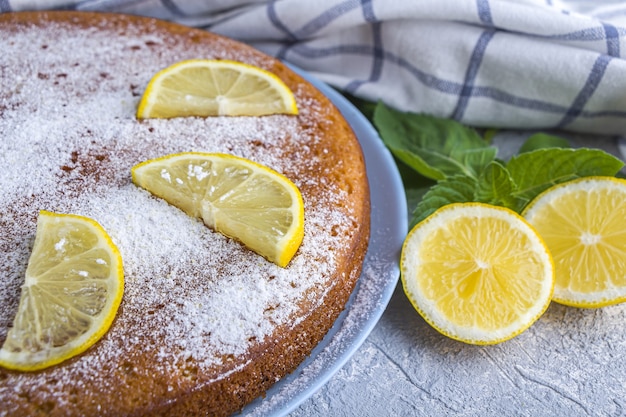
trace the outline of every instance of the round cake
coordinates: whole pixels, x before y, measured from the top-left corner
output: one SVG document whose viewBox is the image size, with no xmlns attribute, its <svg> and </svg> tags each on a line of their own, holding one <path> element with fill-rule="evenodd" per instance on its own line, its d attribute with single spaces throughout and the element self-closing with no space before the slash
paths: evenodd
<svg viewBox="0 0 626 417">
<path fill-rule="evenodd" d="M 87 351 L 60 364 L 37 372 L 17 372 L 0 368 L 0 414 L 14 416 L 229 415 L 239 410 L 300 364 L 325 335 L 343 309 L 359 277 L 369 238 L 369 193 L 362 151 L 351 129 L 334 105 L 309 83 L 280 62 L 241 43 L 203 31 L 152 19 L 121 15 L 72 12 L 0 13 L 1 58 L 0 63 L 0 273 L 0 344 L 4 341 L 15 314 L 34 237 L 38 210 L 84 215 L 101 223 L 119 249 L 124 263 L 125 288 L 121 306 L 109 331 Z M 283 174 L 298 186 L 304 199 L 305 235 L 299 250 L 286 268 L 278 267 L 233 240 L 210 230 L 199 221 L 132 184 L 130 169 L 139 162 L 169 154 L 189 151 L 226 153 L 254 160 Z M 137 120 L 134 113 L 146 85 L 156 72 L 180 60 L 194 58 L 230 59 L 261 67 L 278 75 L 295 93 L 299 115 L 155 119 Z"/>
</svg>

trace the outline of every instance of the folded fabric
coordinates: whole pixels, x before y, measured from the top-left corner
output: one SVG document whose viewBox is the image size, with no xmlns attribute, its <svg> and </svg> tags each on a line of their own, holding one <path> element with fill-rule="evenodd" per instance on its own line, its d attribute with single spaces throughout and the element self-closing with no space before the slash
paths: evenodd
<svg viewBox="0 0 626 417">
<path fill-rule="evenodd" d="M 118 12 L 152 16 L 206 29 L 243 41 L 298 66 L 339 89 L 369 100 L 380 100 L 401 110 L 452 118 L 472 126 L 524 129 L 558 128 L 573 131 L 612 134 L 626 134 L 626 3 L 622 1 L 492 0 L 275 0 L 92 0 L 74 1 L 52 0 L 0 0 L 0 12 L 56 8 Z"/>
</svg>

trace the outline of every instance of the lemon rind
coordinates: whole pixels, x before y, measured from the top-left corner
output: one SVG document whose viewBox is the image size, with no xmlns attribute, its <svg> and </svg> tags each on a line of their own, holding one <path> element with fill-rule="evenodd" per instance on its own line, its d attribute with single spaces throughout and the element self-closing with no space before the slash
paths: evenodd
<svg viewBox="0 0 626 417">
<path fill-rule="evenodd" d="M 155 118 L 151 113 L 154 104 L 158 93 L 155 93 L 162 84 L 165 79 L 183 67 L 204 66 L 210 66 L 214 68 L 222 67 L 237 70 L 245 69 L 254 73 L 268 82 L 278 92 L 283 99 L 284 110 L 273 112 L 250 114 L 256 116 L 276 114 L 281 114 L 298 115 L 298 109 L 295 97 L 292 90 L 288 87 L 282 79 L 272 72 L 259 67 L 238 61 L 223 59 L 187 59 L 173 64 L 157 72 L 148 83 L 138 105 L 136 116 L 137 119 L 142 119 Z M 214 116 L 220 115 L 228 117 L 228 113 L 211 115 Z M 185 117 L 183 116 L 167 116 L 170 117 Z M 239 116 L 244 116 L 244 114 L 236 114 Z M 156 116 L 157 119 L 162 117 Z"/>
<path fill-rule="evenodd" d="M 68 349 L 66 345 L 48 350 L 32 353 L 16 353 L 0 348 L 0 366 L 9 369 L 19 371 L 38 371 L 56 365 L 81 354 L 90 348 L 108 332 L 115 318 L 123 296 L 124 282 L 123 264 L 121 255 L 117 247 L 103 227 L 93 219 L 83 216 L 72 214 L 64 214 L 56 213 L 45 210 L 41 210 L 39 214 L 41 222 L 66 220 L 77 221 L 88 225 L 98 231 L 97 235 L 99 239 L 97 247 L 105 247 L 112 256 L 113 267 L 111 272 L 117 279 L 113 281 L 114 285 L 108 285 L 109 290 L 115 291 L 115 296 L 109 298 L 102 311 L 105 312 L 100 326 L 94 331 L 88 331 L 73 341 L 76 346 Z M 28 278 L 36 281 L 35 277 Z"/>
<path fill-rule="evenodd" d="M 283 238 L 276 241 L 276 250 L 274 254 L 262 253 L 248 246 L 249 249 L 281 267 L 286 267 L 296 254 L 304 237 L 304 201 L 299 189 L 290 179 L 281 173 L 249 159 L 230 154 L 222 153 L 190 152 L 179 153 L 167 155 L 144 161 L 132 167 L 131 172 L 132 182 L 138 186 L 150 190 L 145 187 L 145 182 L 141 178 L 145 170 L 163 164 L 174 163 L 181 160 L 191 159 L 206 159 L 212 161 L 232 161 L 252 169 L 257 172 L 280 179 L 279 183 L 286 187 L 292 198 L 292 202 L 297 206 L 291 210 L 294 217 L 294 222 Z M 239 241 L 246 246 L 246 242 L 242 242 L 238 236 L 226 236 Z M 219 227 L 216 232 L 226 234 Z M 208 227 L 212 226 L 205 221 Z"/>
<path fill-rule="evenodd" d="M 558 198 L 572 191 L 587 191 L 591 188 L 585 185 L 590 183 L 594 184 L 594 191 L 598 191 L 598 186 L 604 186 L 617 189 L 626 195 L 626 180 L 621 178 L 606 176 L 588 176 L 557 184 L 545 190 L 532 200 L 524 210 L 521 215 L 525 218 L 532 217 L 541 205 L 549 205 Z M 621 303 L 626 301 L 626 287 L 615 287 L 602 291 L 586 293 L 571 290 L 566 287 L 560 285 L 557 278 L 553 297 L 553 301 L 563 305 L 579 308 L 599 308 Z"/>
<path fill-rule="evenodd" d="M 404 291 L 411 304 L 424 320 L 440 333 L 455 340 L 470 344 L 481 345 L 497 344 L 511 339 L 519 335 L 532 326 L 544 313 L 550 305 L 554 289 L 554 263 L 545 243 L 530 224 L 522 217 L 509 209 L 480 203 L 456 203 L 442 207 L 423 221 L 417 224 L 408 234 L 403 245 L 401 255 L 401 279 Z M 506 327 L 496 330 L 486 330 L 475 327 L 458 326 L 445 320 L 445 316 L 438 311 L 434 303 L 421 296 L 414 277 L 409 277 L 408 271 L 416 271 L 416 267 L 412 264 L 418 261 L 417 257 L 410 255 L 416 253 L 423 237 L 417 234 L 426 235 L 438 227 L 436 223 L 457 217 L 461 209 L 464 215 L 475 215 L 487 218 L 486 211 L 493 215 L 514 219 L 517 227 L 536 240 L 534 247 L 541 248 L 541 256 L 544 262 L 544 273 L 547 278 L 542 287 L 542 292 L 534 308 L 525 313 L 523 318 Z"/>
</svg>

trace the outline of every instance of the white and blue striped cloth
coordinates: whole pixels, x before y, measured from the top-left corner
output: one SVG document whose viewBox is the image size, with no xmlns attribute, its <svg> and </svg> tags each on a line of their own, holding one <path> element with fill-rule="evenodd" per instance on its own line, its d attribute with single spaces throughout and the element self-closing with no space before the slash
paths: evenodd
<svg viewBox="0 0 626 417">
<path fill-rule="evenodd" d="M 452 118 L 472 126 L 533 129 L 559 128 L 573 131 L 624 135 L 626 131 L 626 2 L 620 0 L 254 0 L 0 0 L 0 11 L 55 9 L 94 10 L 148 15 L 202 28 L 241 40 L 300 67 L 332 85 L 361 98 L 383 101 L 399 109 Z"/>
</svg>

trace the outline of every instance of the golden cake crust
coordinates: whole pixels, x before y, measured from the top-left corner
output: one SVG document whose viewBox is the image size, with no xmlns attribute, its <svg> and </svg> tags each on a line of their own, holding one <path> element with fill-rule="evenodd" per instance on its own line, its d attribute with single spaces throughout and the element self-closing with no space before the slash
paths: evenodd
<svg viewBox="0 0 626 417">
<path fill-rule="evenodd" d="M 0 344 L 4 339 L 15 312 L 38 213 L 42 209 L 86 215 L 101 223 L 121 250 L 125 267 L 125 294 L 117 316 L 109 332 L 87 352 L 51 368 L 30 374 L 0 369 L 0 404 L 5 415 L 230 415 L 263 393 L 276 381 L 296 368 L 328 331 L 347 301 L 361 270 L 369 235 L 369 194 L 362 151 L 350 127 L 330 101 L 282 63 L 240 43 L 207 32 L 147 18 L 74 12 L 21 12 L 0 15 L 0 32 L 8 47 L 6 63 L 0 65 L 0 163 L 10 167 L 0 178 L 5 196 L 0 204 L 0 281 Z M 288 268 L 280 269 L 132 185 L 129 168 L 138 162 L 169 153 L 186 151 L 228 152 L 260 162 L 282 172 L 299 186 L 305 202 L 305 239 Z M 294 91 L 300 112 L 298 116 L 154 120 L 137 121 L 134 116 L 135 107 L 151 75 L 169 64 L 188 58 L 217 58 L 244 61 L 276 73 Z"/>
</svg>

